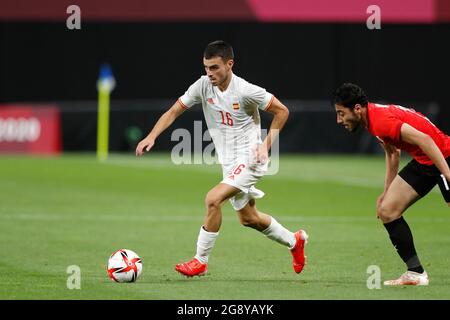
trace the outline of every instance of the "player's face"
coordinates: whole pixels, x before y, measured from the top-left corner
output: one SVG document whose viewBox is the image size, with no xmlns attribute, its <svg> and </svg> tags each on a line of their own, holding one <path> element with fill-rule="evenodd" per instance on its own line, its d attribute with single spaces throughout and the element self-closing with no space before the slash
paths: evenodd
<svg viewBox="0 0 450 320">
<path fill-rule="evenodd" d="M 335 104 L 335 108 L 337 116 L 337 123 L 341 125 L 346 129 L 351 132 L 355 132 L 358 128 L 360 125 L 362 120 L 361 117 L 360 109 L 359 105 L 355 105 L 355 109 L 352 110 L 341 105 Z"/>
<path fill-rule="evenodd" d="M 213 86 L 217 86 L 220 85 L 226 81 L 230 75 L 232 66 L 234 62 L 231 59 L 226 62 L 220 57 L 214 57 L 210 59 L 203 58 L 203 61 L 206 73 Z"/>
</svg>

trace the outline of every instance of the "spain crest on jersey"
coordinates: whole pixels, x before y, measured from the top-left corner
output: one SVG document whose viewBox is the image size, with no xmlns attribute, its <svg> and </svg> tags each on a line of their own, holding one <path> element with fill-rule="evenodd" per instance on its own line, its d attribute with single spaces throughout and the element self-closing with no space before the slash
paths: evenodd
<svg viewBox="0 0 450 320">
<path fill-rule="evenodd" d="M 239 102 L 235 102 L 234 104 L 233 102 L 233 110 L 239 110 L 240 106 Z"/>
</svg>

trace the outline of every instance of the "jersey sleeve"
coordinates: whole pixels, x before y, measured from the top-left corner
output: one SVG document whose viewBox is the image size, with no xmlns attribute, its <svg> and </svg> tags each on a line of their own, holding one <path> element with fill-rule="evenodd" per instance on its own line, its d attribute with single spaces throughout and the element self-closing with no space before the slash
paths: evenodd
<svg viewBox="0 0 450 320">
<path fill-rule="evenodd" d="M 274 96 L 270 93 L 265 90 L 265 89 L 255 85 L 248 83 L 248 84 L 245 89 L 244 94 L 244 103 L 248 105 L 253 105 L 261 110 L 265 110 L 269 107 L 272 102 L 274 98 Z"/>
<path fill-rule="evenodd" d="M 187 89 L 187 90 L 178 100 L 183 108 L 188 109 L 190 109 L 193 105 L 202 103 L 202 78 L 200 78 Z"/>
</svg>

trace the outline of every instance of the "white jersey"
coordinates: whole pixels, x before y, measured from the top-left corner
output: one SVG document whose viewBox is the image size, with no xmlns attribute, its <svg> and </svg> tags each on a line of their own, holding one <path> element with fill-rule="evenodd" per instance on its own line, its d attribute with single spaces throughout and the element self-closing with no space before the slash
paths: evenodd
<svg viewBox="0 0 450 320">
<path fill-rule="evenodd" d="M 232 73 L 231 80 L 227 89 L 222 92 L 217 86 L 213 86 L 207 76 L 203 76 L 193 84 L 189 88 L 178 100 L 186 110 L 197 104 L 202 104 L 205 119 L 217 153 L 219 160 L 223 167 L 224 175 L 231 170 L 235 164 L 241 161 L 255 165 L 253 149 L 262 142 L 261 135 L 260 117 L 258 109 L 265 110 L 269 107 L 274 98 L 272 94 L 268 93 L 265 89 L 250 83 Z"/>
</svg>

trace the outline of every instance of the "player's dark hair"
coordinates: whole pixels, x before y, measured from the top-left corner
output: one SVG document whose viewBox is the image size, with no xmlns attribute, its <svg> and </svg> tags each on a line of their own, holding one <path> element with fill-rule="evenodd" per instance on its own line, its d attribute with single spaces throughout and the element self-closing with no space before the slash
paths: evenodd
<svg viewBox="0 0 450 320">
<path fill-rule="evenodd" d="M 368 103 L 368 99 L 366 95 L 362 89 L 358 86 L 354 84 L 350 83 L 344 83 L 335 91 L 333 99 L 334 104 L 338 104 L 350 109 L 353 109 L 356 104 L 359 104 L 364 107 L 367 107 Z"/>
<path fill-rule="evenodd" d="M 214 57 L 221 57 L 223 60 L 225 62 L 231 59 L 234 59 L 234 54 L 232 46 L 226 42 L 222 40 L 218 40 L 208 44 L 204 52 L 204 58 L 209 59 L 213 58 Z"/>
</svg>

